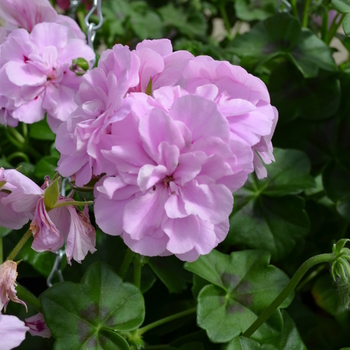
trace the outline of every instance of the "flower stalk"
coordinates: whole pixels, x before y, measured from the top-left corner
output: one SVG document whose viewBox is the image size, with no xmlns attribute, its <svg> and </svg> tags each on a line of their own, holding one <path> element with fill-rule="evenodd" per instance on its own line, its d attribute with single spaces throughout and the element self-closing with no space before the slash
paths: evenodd
<svg viewBox="0 0 350 350">
<path fill-rule="evenodd" d="M 9 256 L 8 255 L 7 260 L 14 260 L 17 255 L 23 247 L 28 240 L 32 235 L 32 231 L 29 229 L 23 236 L 21 239 L 14 248 L 11 252 Z"/>
</svg>

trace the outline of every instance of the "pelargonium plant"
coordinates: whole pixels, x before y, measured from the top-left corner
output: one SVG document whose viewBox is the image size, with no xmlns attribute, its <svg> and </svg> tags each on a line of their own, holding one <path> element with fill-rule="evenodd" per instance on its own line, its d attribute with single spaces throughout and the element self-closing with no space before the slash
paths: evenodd
<svg viewBox="0 0 350 350">
<path fill-rule="evenodd" d="M 347 17 L 350 9 L 346 1 L 319 2 L 301 1 L 252 3 L 246 0 L 231 2 L 172 2 L 108 0 L 81 1 L 3 0 L 0 4 L 0 153 L 0 349 L 210 349 L 338 349 L 350 345 L 346 333 L 350 300 L 349 201 L 349 107 L 346 91 L 350 87 L 349 60 L 338 65 L 329 46 L 336 34 L 348 49 L 347 38 L 337 32 L 342 22 L 345 34 L 350 33 Z M 219 15 L 223 28 L 218 38 L 215 33 Z M 317 26 L 310 18 L 322 17 L 322 24 Z M 248 32 L 240 33 L 240 26 L 252 25 Z"/>
</svg>

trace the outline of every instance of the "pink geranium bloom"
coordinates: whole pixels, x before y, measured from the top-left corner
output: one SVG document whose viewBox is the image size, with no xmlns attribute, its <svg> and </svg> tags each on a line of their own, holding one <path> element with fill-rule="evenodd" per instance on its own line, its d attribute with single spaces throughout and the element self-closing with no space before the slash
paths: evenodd
<svg viewBox="0 0 350 350">
<path fill-rule="evenodd" d="M 33 216 L 37 202 L 44 192 L 42 189 L 31 180 L 16 170 L 6 170 L 0 167 L 0 226 L 15 229 L 21 229 Z"/>
<path fill-rule="evenodd" d="M 68 16 L 58 15 L 48 0 L 32 0 L 28 1 L 18 0 L 2 0 L 0 3 L 0 16 L 6 23 L 6 28 L 11 31 L 19 27 L 25 29 L 30 32 L 32 31 L 35 25 L 45 22 L 60 23 L 70 28 L 76 37 L 85 40 L 85 36 L 75 21 Z"/>
<path fill-rule="evenodd" d="M 42 313 L 39 313 L 31 317 L 25 319 L 25 325 L 30 328 L 28 329 L 29 333 L 33 336 L 39 336 L 45 338 L 49 338 L 51 337 L 51 333 L 48 327 L 47 326 Z"/>
<path fill-rule="evenodd" d="M 277 110 L 271 106 L 269 94 L 265 84 L 258 78 L 248 73 L 241 67 L 232 65 L 228 62 L 215 61 L 211 57 L 205 56 L 199 56 L 189 62 L 183 72 L 183 80 L 180 85 L 190 93 L 202 96 L 217 103 L 220 111 L 229 121 L 231 134 L 232 138 L 236 140 L 239 138 L 250 144 L 254 153 L 254 162 L 255 170 L 259 178 L 267 177 L 267 173 L 259 157 L 263 160 L 265 164 L 270 164 L 274 159 L 272 152 L 273 149 L 271 139 L 274 132 L 278 117 Z"/>
<path fill-rule="evenodd" d="M 6 107 L 12 118 L 30 124 L 43 119 L 46 112 L 50 127 L 55 131 L 60 123 L 66 120 L 68 116 L 76 107 L 74 96 L 82 79 L 71 71 L 72 60 L 81 57 L 89 61 L 95 56 L 92 50 L 82 39 L 77 39 L 72 31 L 66 26 L 55 23 L 42 23 L 36 25 L 30 34 L 23 29 L 14 30 L 1 46 L 0 61 L 0 78 L 2 82 L 0 89 L 0 98 L 6 97 L 7 101 Z"/>
<path fill-rule="evenodd" d="M 139 83 L 137 86 L 130 88 L 129 92 L 145 92 L 151 77 L 153 90 L 155 90 L 163 86 L 172 86 L 177 85 L 182 76 L 183 71 L 187 64 L 194 57 L 189 51 L 179 51 L 173 52 L 171 41 L 168 39 L 161 39 L 157 40 L 145 40 L 138 44 L 134 51 L 140 60 L 139 77 Z"/>
<path fill-rule="evenodd" d="M 1 350 L 10 350 L 20 345 L 25 338 L 25 335 L 29 328 L 25 326 L 24 322 L 20 320 L 16 317 L 11 315 L 4 315 L 0 313 L 0 328 Z"/>
<path fill-rule="evenodd" d="M 193 261 L 201 254 L 207 254 L 225 238 L 229 227 L 228 220 L 233 204 L 232 189 L 242 186 L 241 178 L 246 176 L 242 159 L 238 160 L 231 145 L 229 124 L 226 118 L 218 111 L 216 103 L 198 96 L 184 95 L 175 100 L 167 113 L 165 108 L 154 107 L 144 112 L 140 109 L 136 109 L 121 121 L 114 123 L 111 128 L 111 135 L 104 135 L 110 144 L 110 150 L 103 150 L 102 154 L 115 165 L 118 171 L 116 176 L 102 178 L 95 188 L 95 211 L 96 221 L 103 231 L 112 235 L 121 235 L 128 246 L 134 251 L 149 256 L 174 254 L 182 260 Z M 248 151 L 247 164 L 253 160 Z M 246 148 L 250 151 L 250 146 L 246 143 Z"/>
<path fill-rule="evenodd" d="M 137 85 L 139 81 L 138 74 L 139 58 L 126 47 L 119 45 L 115 45 L 112 50 L 106 50 L 102 54 L 97 67 L 85 74 L 76 97 L 78 107 L 76 111 L 72 113 L 66 123 L 62 124 L 57 133 L 56 148 L 62 153 L 58 165 L 58 171 L 64 176 L 70 176 L 74 174 L 77 186 L 82 186 L 90 181 L 92 175 L 99 175 L 103 173 L 110 173 L 109 164 L 100 153 L 100 149 L 103 148 L 103 139 L 102 135 L 110 133 L 110 124 L 114 121 L 123 119 L 130 109 L 128 105 L 124 103 L 124 97 L 130 87 Z"/>
<path fill-rule="evenodd" d="M 25 306 L 25 307 L 28 312 L 25 302 L 21 300 L 17 297 L 17 293 L 15 287 L 16 287 L 17 269 L 17 263 L 11 260 L 7 260 L 2 264 L 0 266 L 0 312 L 3 308 L 6 313 L 6 307 L 10 300 L 14 302 L 19 303 Z"/>
</svg>

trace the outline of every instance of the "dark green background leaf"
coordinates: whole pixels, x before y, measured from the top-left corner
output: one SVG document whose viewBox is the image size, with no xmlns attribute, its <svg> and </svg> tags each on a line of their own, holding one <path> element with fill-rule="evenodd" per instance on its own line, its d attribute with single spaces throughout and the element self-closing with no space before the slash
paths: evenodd
<svg viewBox="0 0 350 350">
<path fill-rule="evenodd" d="M 94 348 L 100 347 L 104 349 L 130 349 L 125 340 L 115 332 L 134 330 L 142 324 L 144 317 L 144 301 L 141 293 L 134 285 L 123 283 L 117 274 L 107 265 L 97 262 L 89 267 L 80 284 L 76 284 L 69 282 L 58 283 L 43 293 L 41 299 L 45 319 L 53 335 L 57 340 L 55 344 L 55 349 L 84 349 L 90 346 Z"/>
</svg>

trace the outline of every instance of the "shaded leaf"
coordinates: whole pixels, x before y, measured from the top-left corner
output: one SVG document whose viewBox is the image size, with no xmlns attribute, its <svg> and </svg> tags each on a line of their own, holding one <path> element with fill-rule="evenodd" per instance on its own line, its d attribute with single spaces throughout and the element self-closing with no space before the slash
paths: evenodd
<svg viewBox="0 0 350 350">
<path fill-rule="evenodd" d="M 186 287 L 191 281 L 192 276 L 183 268 L 183 263 L 174 256 L 167 257 L 153 257 L 149 259 L 148 263 L 151 268 L 158 278 L 163 282 L 170 292 L 175 293 L 182 293 Z"/>
<path fill-rule="evenodd" d="M 314 120 L 323 119 L 331 116 L 337 111 L 340 101 L 340 83 L 336 76 L 328 74 L 319 74 L 316 78 L 310 79 L 305 79 L 299 71 L 289 62 L 283 62 L 274 69 L 271 74 L 268 86 L 271 96 L 272 104 L 278 109 L 279 115 L 279 124 L 284 123 L 297 118 L 301 118 L 309 120 Z"/>
<path fill-rule="evenodd" d="M 257 3 L 256 1 L 252 0 L 235 0 L 235 8 L 237 17 L 243 21 L 264 20 L 268 17 L 276 13 L 276 1 L 272 0 L 268 0 L 262 1 Z"/>
<path fill-rule="evenodd" d="M 48 175 L 52 178 L 56 172 L 58 158 L 53 156 L 46 156 L 42 158 L 41 158 L 37 164 L 36 164 L 34 173 L 37 178 L 43 180 L 47 174 Z"/>
<path fill-rule="evenodd" d="M 54 141 L 56 137 L 56 136 L 51 130 L 47 123 L 46 119 L 37 122 L 30 125 L 29 126 L 29 134 L 30 138 L 40 140 L 45 140 Z"/>
<path fill-rule="evenodd" d="M 306 77 L 314 77 L 317 75 L 319 68 L 335 72 L 337 68 L 332 57 L 332 53 L 326 44 L 308 29 L 302 29 L 299 21 L 295 18 L 285 13 L 279 13 L 254 26 L 251 31 L 236 38 L 228 47 L 229 50 L 241 57 L 249 57 L 255 60 L 256 64 L 261 65 L 278 56 L 283 56 L 290 60 L 301 72 Z"/>
<path fill-rule="evenodd" d="M 197 261 L 185 264 L 185 268 L 212 283 L 204 287 L 199 294 L 198 299 L 197 322 L 200 327 L 206 330 L 209 338 L 214 342 L 227 342 L 246 330 L 281 291 L 289 281 L 288 276 L 276 267 L 269 265 L 270 256 L 268 252 L 255 250 L 234 252 L 229 256 L 213 250 L 209 255 L 201 256 Z M 256 339 L 267 339 L 277 336 L 282 329 L 282 316 L 277 310 L 266 323 L 259 328 L 252 336 Z M 281 307 L 287 307 L 293 298 L 292 294 L 286 301 L 282 303 Z"/>
<path fill-rule="evenodd" d="M 264 342 L 259 342 L 252 339 L 241 336 L 234 339 L 228 344 L 225 350 L 256 350 L 260 349 L 267 350 L 306 350 L 306 347 L 303 342 L 293 321 L 290 317 L 286 311 L 282 311 L 283 317 L 283 330 L 281 334 L 271 340 Z"/>
<path fill-rule="evenodd" d="M 89 347 L 93 348 L 114 349 L 129 349 L 129 345 L 122 336 L 117 333 L 121 331 L 129 331 L 137 328 L 142 324 L 144 317 L 144 303 L 142 295 L 138 289 L 133 285 L 124 282 L 106 265 L 97 262 L 89 267 L 80 284 L 65 282 L 56 284 L 41 295 L 41 301 L 46 322 L 56 340 L 55 349 L 84 349 Z"/>
</svg>

